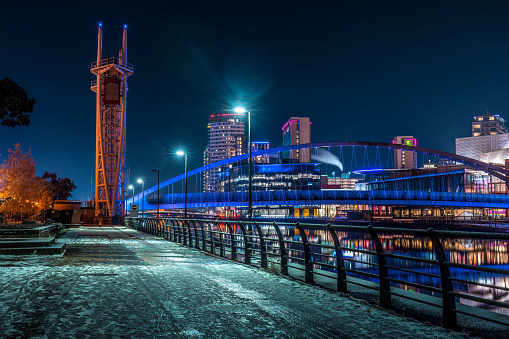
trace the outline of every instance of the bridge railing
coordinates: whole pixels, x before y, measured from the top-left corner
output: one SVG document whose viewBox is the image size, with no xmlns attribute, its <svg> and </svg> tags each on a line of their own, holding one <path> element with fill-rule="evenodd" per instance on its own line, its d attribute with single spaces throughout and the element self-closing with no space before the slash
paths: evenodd
<svg viewBox="0 0 509 339">
<path fill-rule="evenodd" d="M 474 259 L 473 263 L 458 260 L 451 250 L 458 246 L 457 239 L 468 239 L 471 248 L 479 248 L 479 241 L 490 240 L 490 244 L 483 255 L 493 255 L 502 251 L 507 256 L 509 233 L 465 232 L 428 229 L 427 230 L 363 226 L 311 224 L 293 223 L 232 221 L 170 218 L 126 218 L 126 226 L 141 231 L 222 257 L 301 278 L 306 282 L 322 284 L 327 280 L 332 280 L 336 291 L 347 292 L 358 286 L 376 291 L 380 306 L 392 309 L 395 298 L 401 298 L 424 304 L 428 307 L 441 308 L 442 325 L 451 329 L 458 326 L 458 315 L 473 317 L 500 325 L 509 326 L 509 318 L 501 314 L 473 308 L 459 303 L 481 304 L 488 308 L 498 308 L 503 314 L 509 314 L 509 285 L 509 270 L 497 267 L 479 266 Z M 398 234 L 400 241 L 415 242 L 414 247 L 423 247 L 431 252 L 429 256 L 406 252 L 391 251 L 385 239 Z M 450 274 L 461 270 L 481 274 L 481 279 L 473 280 L 472 273 L 464 275 Z M 345 241 L 352 232 L 364 235 L 362 240 Z M 470 293 L 476 289 L 485 289 L 492 292 L 486 295 Z M 321 231 L 321 239 L 317 240 L 317 231 Z M 429 295 L 425 297 L 412 291 L 416 291 Z M 497 285 L 494 278 L 504 282 Z"/>
</svg>

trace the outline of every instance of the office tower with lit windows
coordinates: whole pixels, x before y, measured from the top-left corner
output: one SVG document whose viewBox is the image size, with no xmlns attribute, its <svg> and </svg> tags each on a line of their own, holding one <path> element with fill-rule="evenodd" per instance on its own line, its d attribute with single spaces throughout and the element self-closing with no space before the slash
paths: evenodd
<svg viewBox="0 0 509 339">
<path fill-rule="evenodd" d="M 204 152 L 204 165 L 206 165 L 235 156 L 247 153 L 247 137 L 245 134 L 245 113 L 218 113 L 210 116 L 208 126 L 208 145 Z M 219 168 L 214 168 L 205 172 L 203 176 L 203 192 L 214 192 L 215 190 L 218 173 L 223 169 Z"/>
<path fill-rule="evenodd" d="M 495 115 L 490 113 L 487 109 L 485 114 L 478 116 L 474 116 L 474 122 L 472 122 L 472 136 L 475 137 L 489 135 L 493 135 L 507 133 L 508 129 L 505 125 L 505 120 L 497 114 Z"/>
<path fill-rule="evenodd" d="M 413 169 L 417 168 L 417 153 L 413 151 L 407 150 L 402 150 L 394 149 L 394 169 Z M 397 144 L 409 146 L 417 146 L 416 139 L 412 136 L 398 136 L 393 139 L 392 143 Z"/>
<path fill-rule="evenodd" d="M 267 150 L 271 147 L 270 146 L 268 141 L 256 141 L 252 142 L 252 151 L 253 153 L 259 151 Z M 264 156 L 259 156 L 253 157 L 253 163 L 262 164 L 268 164 L 269 162 L 269 155 L 262 155 Z"/>
<path fill-rule="evenodd" d="M 498 115 L 490 114 L 488 109 L 484 115 L 474 116 L 474 122 L 472 122 L 472 137 L 456 138 L 456 154 L 470 158 L 480 160 L 483 154 L 509 148 L 509 138 L 508 129 L 505 125 L 505 120 Z"/>
<path fill-rule="evenodd" d="M 311 143 L 311 123 L 309 117 L 292 117 L 282 126 L 283 136 L 283 146 L 287 146 L 294 145 Z M 283 158 L 292 160 L 294 162 L 304 163 L 311 162 L 311 149 L 303 149 L 301 150 L 295 150 L 283 152 Z"/>
</svg>

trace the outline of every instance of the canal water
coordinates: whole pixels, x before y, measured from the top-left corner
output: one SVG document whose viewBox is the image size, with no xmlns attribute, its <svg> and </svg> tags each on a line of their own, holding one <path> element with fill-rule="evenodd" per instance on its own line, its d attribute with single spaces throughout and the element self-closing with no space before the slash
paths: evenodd
<svg viewBox="0 0 509 339">
<path fill-rule="evenodd" d="M 440 238 L 449 262 L 505 269 L 509 269 L 508 241 L 458 238 Z M 461 282 L 453 282 L 453 288 L 457 292 L 505 303 L 509 303 L 509 294 L 507 290 L 509 286 L 509 276 L 450 267 L 452 278 L 459 279 L 486 285 L 482 286 Z M 341 246 L 345 248 L 342 252 L 346 268 L 358 270 L 368 273 L 378 274 L 378 267 L 372 264 L 378 264 L 376 255 L 354 252 L 353 249 L 357 249 L 375 251 L 374 244 L 368 233 L 356 232 L 336 232 Z M 437 259 L 433 249 L 431 240 L 427 237 L 398 234 L 379 234 L 384 252 L 424 259 Z M 438 265 L 423 263 L 402 259 L 386 258 L 388 266 L 412 270 L 423 274 L 418 274 L 389 268 L 389 277 L 401 280 L 438 288 L 441 288 L 441 279 L 424 274 L 432 274 L 440 276 L 440 271 Z M 336 255 L 332 238 L 329 232 L 324 230 L 305 230 L 310 244 L 329 245 L 325 247 L 312 246 L 311 251 L 319 254 L 313 255 L 313 261 L 336 266 Z M 509 309 L 460 298 L 456 300 L 464 304 L 482 308 L 504 314 L 509 316 Z M 301 235 L 298 229 L 288 226 L 280 228 L 286 241 L 301 241 Z M 303 258 L 303 246 L 295 243 L 287 243 L 290 257 Z M 391 283 L 391 285 L 407 290 L 438 296 L 436 292 L 400 284 Z M 263 235 L 271 238 L 278 238 L 275 229 L 270 224 L 262 227 Z M 378 282 L 378 280 L 347 271 L 347 275 L 371 281 Z M 278 253 L 278 242 L 268 241 L 268 250 L 273 249 L 274 253 Z M 335 273 L 335 269 L 321 265 L 315 265 L 315 269 L 321 269 Z M 302 264 L 299 260 L 289 259 L 290 262 Z"/>
</svg>

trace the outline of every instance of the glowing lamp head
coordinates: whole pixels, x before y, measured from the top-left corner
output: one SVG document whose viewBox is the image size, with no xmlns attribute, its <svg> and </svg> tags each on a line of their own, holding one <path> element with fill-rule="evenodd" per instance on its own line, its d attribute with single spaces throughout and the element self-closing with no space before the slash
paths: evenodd
<svg viewBox="0 0 509 339">
<path fill-rule="evenodd" d="M 235 109 L 234 107 L 234 112 L 239 113 L 244 113 L 248 111 L 245 108 L 241 107 L 236 107 Z"/>
<path fill-rule="evenodd" d="M 99 27 L 102 27 L 102 22 L 99 22 Z"/>
<path fill-rule="evenodd" d="M 125 25 L 124 23 L 124 29 L 128 28 L 127 27 L 126 23 Z"/>
<path fill-rule="evenodd" d="M 185 152 L 181 151 L 177 151 L 176 154 L 180 156 L 185 155 Z"/>
<path fill-rule="evenodd" d="M 141 184 L 142 182 L 143 184 L 143 181 L 140 177 L 138 180 L 137 178 L 137 183 Z"/>
<path fill-rule="evenodd" d="M 128 188 L 129 189 L 134 189 L 134 186 L 133 185 L 129 185 Z"/>
</svg>

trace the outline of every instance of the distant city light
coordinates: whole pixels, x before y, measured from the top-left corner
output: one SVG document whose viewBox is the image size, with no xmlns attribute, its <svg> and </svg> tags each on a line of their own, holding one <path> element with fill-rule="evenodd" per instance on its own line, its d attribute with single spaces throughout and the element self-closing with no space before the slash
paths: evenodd
<svg viewBox="0 0 509 339">
<path fill-rule="evenodd" d="M 235 109 L 234 107 L 234 112 L 239 113 L 244 113 L 248 111 L 245 108 L 241 107 L 236 107 Z"/>
</svg>

